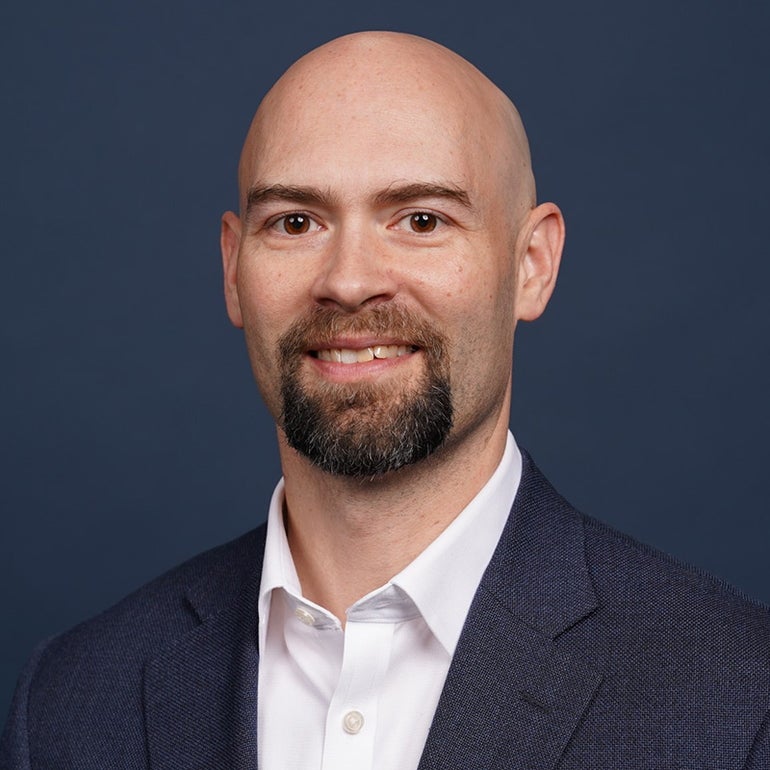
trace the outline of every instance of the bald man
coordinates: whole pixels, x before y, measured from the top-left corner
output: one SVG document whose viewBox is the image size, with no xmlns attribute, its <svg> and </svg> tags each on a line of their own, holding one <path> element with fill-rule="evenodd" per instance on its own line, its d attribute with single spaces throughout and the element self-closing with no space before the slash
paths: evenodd
<svg viewBox="0 0 770 770">
<path fill-rule="evenodd" d="M 342 37 L 308 54 L 287 71 L 262 101 L 249 131 L 239 166 L 240 212 L 223 215 L 221 237 L 227 312 L 243 331 L 255 378 L 275 422 L 283 476 L 270 502 L 266 526 L 180 566 L 93 620 L 40 645 L 20 682 L 0 752 L 2 768 L 233 768 L 350 770 L 664 768 L 770 768 L 770 620 L 766 611 L 721 584 L 579 514 L 551 488 L 508 431 L 513 341 L 517 322 L 540 316 L 554 288 L 564 236 L 563 216 L 552 202 L 537 205 L 526 137 L 511 101 L 468 62 L 430 41 L 390 32 Z"/>
</svg>

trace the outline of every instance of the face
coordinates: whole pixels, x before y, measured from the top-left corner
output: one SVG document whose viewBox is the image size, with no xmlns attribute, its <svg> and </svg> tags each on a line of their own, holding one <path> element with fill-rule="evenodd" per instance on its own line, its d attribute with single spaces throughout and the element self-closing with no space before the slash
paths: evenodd
<svg viewBox="0 0 770 770">
<path fill-rule="evenodd" d="M 470 105 L 437 79 L 415 84 L 413 71 L 405 71 L 403 81 L 392 63 L 390 84 L 371 89 L 370 72 L 356 72 L 338 60 L 334 71 L 319 78 L 317 66 L 288 77 L 266 99 L 255 122 L 241 166 L 242 216 L 224 215 L 222 236 L 228 311 L 235 325 L 243 326 L 254 374 L 268 406 L 290 444 L 329 472 L 371 477 L 418 461 L 439 448 L 507 422 L 513 336 L 516 320 L 534 312 L 525 284 L 532 283 L 535 231 L 545 216 L 518 199 L 505 169 L 515 168 L 515 152 L 488 127 L 501 120 L 482 105 Z"/>
</svg>

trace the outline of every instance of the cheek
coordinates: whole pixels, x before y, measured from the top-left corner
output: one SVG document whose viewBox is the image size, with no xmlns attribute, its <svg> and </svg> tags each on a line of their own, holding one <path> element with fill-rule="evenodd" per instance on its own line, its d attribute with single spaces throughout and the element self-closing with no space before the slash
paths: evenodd
<svg viewBox="0 0 770 770">
<path fill-rule="evenodd" d="M 279 421 L 282 406 L 280 391 L 280 366 L 278 358 L 278 352 L 277 337 L 261 323 L 262 319 L 258 315 L 244 317 L 244 334 L 247 352 L 253 376 L 263 400 L 274 420 Z"/>
<path fill-rule="evenodd" d="M 243 267 L 239 264 L 238 279 L 238 294 L 244 326 L 244 336 L 254 378 L 271 413 L 276 417 L 279 406 L 280 380 L 278 354 L 278 341 L 297 314 L 288 282 L 280 269 L 269 274 L 257 268 L 256 258 L 251 258 Z"/>
<path fill-rule="evenodd" d="M 436 266 L 436 272 L 429 280 L 425 280 L 423 285 L 428 286 L 423 295 L 432 299 L 425 301 L 431 303 L 438 316 L 451 319 L 462 328 L 467 327 L 488 328 L 492 326 L 499 329 L 502 322 L 513 319 L 514 279 L 511 270 L 504 269 L 504 265 L 491 265 L 489 257 L 473 256 L 460 261 Z"/>
<path fill-rule="evenodd" d="M 452 344 L 453 385 L 468 390 L 477 397 L 486 397 L 485 389 L 499 394 L 506 386 L 512 367 L 513 338 L 515 327 L 515 292 L 512 271 L 469 269 L 463 271 L 464 280 L 458 285 L 445 288 L 446 301 L 442 312 Z"/>
<path fill-rule="evenodd" d="M 285 328 L 290 319 L 296 315 L 295 309 L 297 290 L 284 270 L 280 268 L 266 269 L 258 255 L 248 255 L 239 265 L 237 280 L 238 284 L 238 294 L 248 339 L 255 345 L 263 347 L 275 342 Z"/>
</svg>

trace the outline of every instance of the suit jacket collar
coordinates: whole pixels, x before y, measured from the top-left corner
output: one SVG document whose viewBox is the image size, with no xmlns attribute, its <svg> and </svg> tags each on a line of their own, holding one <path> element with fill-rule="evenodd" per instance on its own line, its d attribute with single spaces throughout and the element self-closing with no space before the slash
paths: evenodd
<svg viewBox="0 0 770 770">
<path fill-rule="evenodd" d="M 522 481 L 506 528 L 475 596 L 446 681 L 418 770 L 443 770 L 449 767 L 482 767 L 486 770 L 509 770 L 514 767 L 549 770 L 555 766 L 601 680 L 600 674 L 560 643 L 560 639 L 598 607 L 585 556 L 582 521 L 577 513 L 548 484 L 525 452 Z"/>
<path fill-rule="evenodd" d="M 569 503 L 561 497 L 542 475 L 528 454 L 522 450 L 522 480 L 508 522 L 480 585 L 504 607 L 524 623 L 540 633 L 553 639 L 592 612 L 598 605 L 586 559 L 582 519 Z"/>
<path fill-rule="evenodd" d="M 144 699 L 149 765 L 153 770 L 179 770 L 196 768 L 226 768 L 230 770 L 254 770 L 257 766 L 257 677 L 258 673 L 257 620 L 258 595 L 265 532 L 263 526 L 202 561 L 189 581 L 185 593 L 185 601 L 201 622 L 197 627 L 146 664 L 144 679 Z"/>
</svg>

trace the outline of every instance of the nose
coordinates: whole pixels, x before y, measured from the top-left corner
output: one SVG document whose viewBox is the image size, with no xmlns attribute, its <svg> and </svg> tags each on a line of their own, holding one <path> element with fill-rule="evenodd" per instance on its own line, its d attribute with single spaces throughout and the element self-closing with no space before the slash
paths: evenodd
<svg viewBox="0 0 770 770">
<path fill-rule="evenodd" d="M 363 228 L 348 228 L 340 230 L 328 244 L 321 267 L 313 284 L 312 291 L 314 300 L 323 306 L 333 306 L 351 313 L 365 305 L 376 304 L 393 298 L 397 291 L 397 283 L 392 266 L 389 262 L 384 245 L 380 242 L 375 232 L 368 232 Z"/>
</svg>

